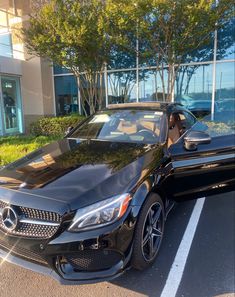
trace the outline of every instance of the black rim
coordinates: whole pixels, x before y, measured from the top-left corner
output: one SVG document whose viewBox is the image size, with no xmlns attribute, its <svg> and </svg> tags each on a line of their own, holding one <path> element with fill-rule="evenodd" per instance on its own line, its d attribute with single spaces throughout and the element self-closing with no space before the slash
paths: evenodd
<svg viewBox="0 0 235 297">
<path fill-rule="evenodd" d="M 163 234 L 163 215 L 162 206 L 157 202 L 152 205 L 149 209 L 147 213 L 143 227 L 142 238 L 142 252 L 144 257 L 146 261 L 151 261 L 156 255 L 159 249 L 161 242 Z"/>
</svg>

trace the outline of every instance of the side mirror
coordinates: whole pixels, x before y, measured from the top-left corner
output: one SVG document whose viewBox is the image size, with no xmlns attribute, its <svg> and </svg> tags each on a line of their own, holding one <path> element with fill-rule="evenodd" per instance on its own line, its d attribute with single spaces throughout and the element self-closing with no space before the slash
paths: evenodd
<svg viewBox="0 0 235 297">
<path fill-rule="evenodd" d="M 184 145 L 185 149 L 189 151 L 193 151 L 197 150 L 197 145 L 200 144 L 209 144 L 211 141 L 211 137 L 207 133 L 200 131 L 191 131 L 185 136 L 184 141 Z"/>
<path fill-rule="evenodd" d="M 71 126 L 69 127 L 68 127 L 66 131 L 64 136 L 66 137 L 66 136 L 75 128 Z"/>
</svg>

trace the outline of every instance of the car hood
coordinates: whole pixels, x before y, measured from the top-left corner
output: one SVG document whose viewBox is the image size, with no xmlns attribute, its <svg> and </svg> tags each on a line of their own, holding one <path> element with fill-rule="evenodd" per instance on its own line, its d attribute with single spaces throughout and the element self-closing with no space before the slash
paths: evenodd
<svg viewBox="0 0 235 297">
<path fill-rule="evenodd" d="M 21 194 L 31 194 L 31 208 L 36 200 L 40 199 L 40 197 L 51 199 L 69 205 L 71 210 L 88 205 L 115 195 L 130 191 L 139 182 L 159 163 L 162 157 L 163 151 L 161 145 L 150 145 L 126 143 L 115 143 L 106 141 L 90 140 L 83 141 L 76 139 L 70 139 L 66 138 L 48 145 L 10 164 L 0 171 L 0 188 L 5 189 L 12 190 Z"/>
</svg>

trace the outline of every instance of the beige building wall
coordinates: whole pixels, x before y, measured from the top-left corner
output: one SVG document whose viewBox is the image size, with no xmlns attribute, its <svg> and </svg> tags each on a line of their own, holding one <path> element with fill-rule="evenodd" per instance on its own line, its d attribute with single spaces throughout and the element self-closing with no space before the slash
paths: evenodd
<svg viewBox="0 0 235 297">
<path fill-rule="evenodd" d="M 21 87 L 21 92 L 25 129 L 27 133 L 30 123 L 43 116 L 50 116 L 55 114 L 53 87 L 53 79 L 51 63 L 39 57 L 28 55 L 27 51 L 20 37 L 20 30 L 27 25 L 28 17 L 32 4 L 30 0 L 0 0 L 0 33 L 4 34 L 4 32 L 10 32 L 12 37 L 13 58 L 7 58 L 1 57 L 0 62 L 0 75 L 3 74 L 11 75 L 20 77 Z"/>
<path fill-rule="evenodd" d="M 50 116 L 55 114 L 54 107 L 54 102 L 52 72 L 51 66 L 49 62 L 44 61 L 38 57 L 34 57 L 29 61 L 22 61 L 22 71 L 21 84 L 24 118 L 26 131 L 30 124 L 30 123 L 43 116 Z"/>
<path fill-rule="evenodd" d="M 53 83 L 54 85 L 53 78 L 53 72 L 52 63 L 44 59 L 41 59 L 41 76 L 42 80 L 43 100 L 43 111 L 44 115 L 55 115 L 56 113 L 55 109 L 54 96 Z"/>
</svg>

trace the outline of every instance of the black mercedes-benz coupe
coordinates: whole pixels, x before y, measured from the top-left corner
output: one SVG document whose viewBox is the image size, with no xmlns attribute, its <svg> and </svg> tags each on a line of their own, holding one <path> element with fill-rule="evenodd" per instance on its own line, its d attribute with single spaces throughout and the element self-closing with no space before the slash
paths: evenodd
<svg viewBox="0 0 235 297">
<path fill-rule="evenodd" d="M 205 131 L 207 126 L 197 121 L 193 115 L 179 104 L 149 103 L 129 103 L 113 105 L 91 116 L 70 131 L 65 138 L 35 151 L 0 170 L 0 256 L 4 260 L 49 275 L 66 284 L 85 283 L 109 280 L 123 273 L 127 268 L 132 267 L 141 270 L 152 264 L 158 254 L 163 236 L 166 217 L 174 202 L 202 197 L 235 189 L 235 139 L 233 133 L 211 138 Z"/>
</svg>

